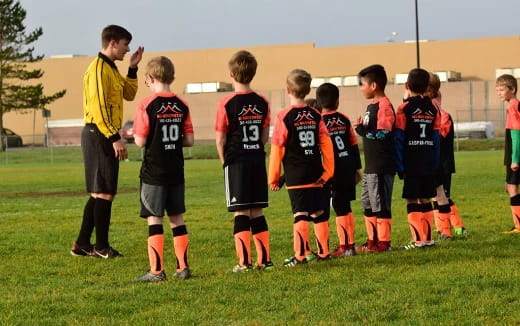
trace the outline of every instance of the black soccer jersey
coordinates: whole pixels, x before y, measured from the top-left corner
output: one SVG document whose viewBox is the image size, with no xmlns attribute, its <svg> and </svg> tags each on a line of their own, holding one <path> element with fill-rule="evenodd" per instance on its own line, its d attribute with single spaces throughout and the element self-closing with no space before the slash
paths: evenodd
<svg viewBox="0 0 520 326">
<path fill-rule="evenodd" d="M 355 135 L 350 121 L 347 116 L 337 111 L 329 113 L 323 113 L 322 117 L 332 141 L 334 151 L 335 165 L 333 181 L 335 189 L 341 188 L 341 184 L 353 184 L 356 170 L 361 168 L 360 156 L 358 146 L 356 135 Z"/>
<path fill-rule="evenodd" d="M 363 137 L 363 147 L 365 162 L 364 172 L 368 174 L 395 174 L 395 168 L 394 147 L 393 138 L 393 131 L 395 119 L 395 113 L 391 103 L 387 97 L 383 97 L 369 104 L 364 115 L 362 124 L 359 124 L 355 129 L 358 134 Z"/>
<path fill-rule="evenodd" d="M 193 130 L 188 106 L 184 101 L 172 93 L 158 93 L 146 98 L 139 105 L 136 112 L 136 117 L 134 121 L 134 134 L 142 137 L 146 137 L 146 143 L 144 153 L 143 162 L 140 173 L 141 180 L 145 183 L 155 185 L 171 185 L 184 183 L 184 162 L 182 146 L 184 135 L 193 134 Z"/>
<path fill-rule="evenodd" d="M 270 119 L 269 105 L 266 98 L 252 91 L 238 93 L 222 98 L 217 109 L 217 117 L 215 127 L 217 131 L 226 133 L 226 142 L 224 148 L 224 164 L 226 165 L 242 157 L 249 156 L 258 156 L 265 157 L 264 145 L 261 137 L 263 129 L 269 127 Z"/>
<path fill-rule="evenodd" d="M 424 176 L 433 175 L 438 167 L 439 157 L 439 143 L 440 113 L 428 97 L 418 96 L 407 98 L 404 103 L 399 106 L 396 116 L 396 152 L 398 171 L 403 172 L 407 175 L 414 176 Z"/>
</svg>

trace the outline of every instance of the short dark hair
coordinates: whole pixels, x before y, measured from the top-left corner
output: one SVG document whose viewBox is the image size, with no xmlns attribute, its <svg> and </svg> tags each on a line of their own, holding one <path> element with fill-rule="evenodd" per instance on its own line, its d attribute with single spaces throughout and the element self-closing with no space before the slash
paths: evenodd
<svg viewBox="0 0 520 326">
<path fill-rule="evenodd" d="M 231 73 L 233 77 L 238 83 L 245 84 L 249 84 L 255 76 L 257 68 L 257 63 L 256 59 L 253 54 L 245 50 L 242 50 L 235 53 L 228 62 L 228 66 Z"/>
<path fill-rule="evenodd" d="M 387 77 L 386 72 L 383 66 L 379 64 L 374 64 L 363 69 L 358 73 L 358 77 L 360 78 L 364 78 L 370 83 L 375 82 L 379 89 L 383 91 L 384 91 L 385 88 L 387 83 Z"/>
<path fill-rule="evenodd" d="M 408 74 L 407 81 L 408 87 L 412 92 L 417 94 L 421 94 L 425 93 L 428 88 L 430 77 L 429 72 L 423 69 L 419 68 L 413 68 Z"/>
<path fill-rule="evenodd" d="M 102 48 L 105 49 L 108 45 L 111 40 L 113 40 L 117 42 L 124 39 L 129 41 L 129 43 L 132 39 L 132 36 L 130 32 L 124 28 L 120 26 L 116 25 L 108 25 L 103 29 L 101 34 L 102 44 Z"/>
<path fill-rule="evenodd" d="M 324 83 L 317 88 L 316 93 L 316 97 L 318 106 L 322 108 L 331 109 L 335 108 L 339 98 L 339 88 L 335 85 L 331 83 Z"/>
</svg>

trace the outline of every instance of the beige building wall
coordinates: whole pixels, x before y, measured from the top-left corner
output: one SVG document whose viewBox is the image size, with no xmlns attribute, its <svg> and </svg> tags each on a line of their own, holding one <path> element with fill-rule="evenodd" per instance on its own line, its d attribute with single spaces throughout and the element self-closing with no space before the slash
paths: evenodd
<svg viewBox="0 0 520 326">
<path fill-rule="evenodd" d="M 273 115 L 289 103 L 284 90 L 286 73 L 295 68 L 301 68 L 310 72 L 313 77 L 323 77 L 356 75 L 363 67 L 376 63 L 385 65 L 389 79 L 387 94 L 396 108 L 399 104 L 404 90 L 403 85 L 393 85 L 393 77 L 399 73 L 406 73 L 416 65 L 415 43 L 391 43 L 372 45 L 315 48 L 311 43 L 249 47 L 243 47 L 255 55 L 259 63 L 257 74 L 252 84 L 253 88 L 264 94 L 270 99 Z M 431 71 L 455 71 L 461 73 L 462 81 L 443 83 L 441 90 L 445 107 L 454 117 L 479 114 L 484 117 L 488 114 L 503 109 L 503 105 L 496 99 L 494 89 L 495 69 L 520 67 L 520 36 L 494 38 L 420 42 L 421 67 Z M 229 82 L 227 62 L 233 53 L 244 48 L 214 49 L 145 53 L 138 74 L 140 82 L 135 102 L 125 102 L 124 120 L 131 120 L 138 100 L 150 94 L 144 83 L 144 65 L 152 56 L 165 55 L 172 59 L 176 67 L 176 79 L 172 86 L 174 91 L 186 100 L 190 106 L 197 139 L 212 139 L 216 104 L 223 93 L 183 94 L 187 83 L 220 81 Z M 72 119 L 82 118 L 82 77 L 93 56 L 78 56 L 69 58 L 49 58 L 33 65 L 46 71 L 42 80 L 47 95 L 62 89 L 68 90 L 65 97 L 49 105 L 47 109 L 51 110 L 51 120 Z M 33 131 L 40 135 L 45 134 L 45 122 L 40 112 L 23 114 L 14 112 L 4 115 L 4 126 L 24 136 L 24 142 L 30 142 Z M 341 87 L 340 109 L 353 119 L 363 112 L 367 103 L 356 87 Z M 126 75 L 129 53 L 126 60 L 117 64 L 122 73 Z M 314 96 L 314 91 L 308 96 Z"/>
</svg>

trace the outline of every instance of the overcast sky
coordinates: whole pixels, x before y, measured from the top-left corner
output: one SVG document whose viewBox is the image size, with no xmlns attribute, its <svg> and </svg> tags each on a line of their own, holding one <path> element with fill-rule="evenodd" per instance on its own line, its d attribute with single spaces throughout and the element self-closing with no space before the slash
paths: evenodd
<svg viewBox="0 0 520 326">
<path fill-rule="evenodd" d="M 415 13 L 414 0 L 180 0 L 20 0 L 21 5 L 27 10 L 26 24 L 28 32 L 39 26 L 43 28 L 43 36 L 35 43 L 36 53 L 48 56 L 60 54 L 77 54 L 94 55 L 100 50 L 100 33 L 103 27 L 109 24 L 117 24 L 125 27 L 133 34 L 132 49 L 142 44 L 147 52 L 267 45 L 293 43 L 313 43 L 319 47 L 385 43 L 393 39 L 397 42 L 415 39 Z M 418 0 L 420 39 L 439 40 L 520 35 L 520 0 Z"/>
</svg>

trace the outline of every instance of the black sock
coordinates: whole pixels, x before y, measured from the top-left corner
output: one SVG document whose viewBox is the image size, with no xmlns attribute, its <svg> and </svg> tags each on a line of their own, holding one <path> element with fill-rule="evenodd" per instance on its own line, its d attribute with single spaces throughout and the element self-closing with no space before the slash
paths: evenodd
<svg viewBox="0 0 520 326">
<path fill-rule="evenodd" d="M 109 247 L 109 242 L 108 237 L 111 215 L 112 201 L 107 200 L 100 198 L 96 198 L 96 204 L 94 212 L 94 217 L 96 233 L 96 243 L 95 247 L 99 250 Z"/>
<path fill-rule="evenodd" d="M 81 226 L 80 231 L 76 243 L 81 246 L 90 246 L 90 240 L 94 227 L 94 218 L 95 202 L 95 198 L 91 197 L 90 196 L 84 208 L 83 217 Z"/>
</svg>

